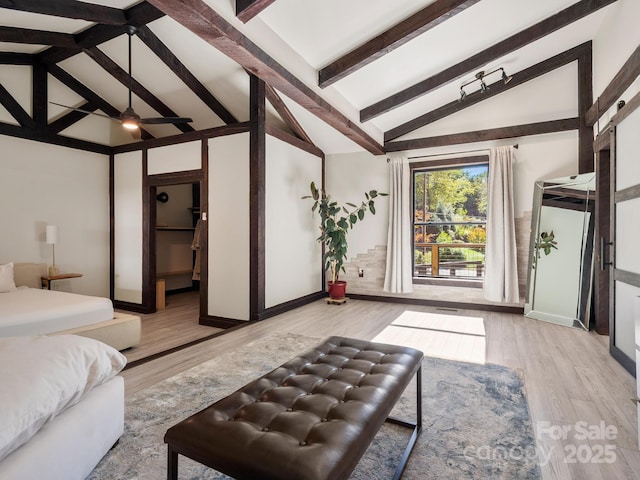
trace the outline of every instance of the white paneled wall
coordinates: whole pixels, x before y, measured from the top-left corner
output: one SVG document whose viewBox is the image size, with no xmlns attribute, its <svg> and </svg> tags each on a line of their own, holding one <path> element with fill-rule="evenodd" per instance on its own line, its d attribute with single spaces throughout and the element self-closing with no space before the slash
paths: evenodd
<svg viewBox="0 0 640 480">
<path fill-rule="evenodd" d="M 55 281 L 53 288 L 82 294 L 109 297 L 109 156 L 16 138 L 0 136 L 0 231 L 0 263 L 17 262 L 52 263 L 52 247 L 45 243 L 45 229 L 47 224 L 58 226 L 58 242 L 55 247 L 56 263 L 62 272 L 83 272 L 83 277 L 68 281 Z"/>
<path fill-rule="evenodd" d="M 202 165 L 201 156 L 201 141 L 196 141 L 148 149 L 148 174 L 152 175 L 185 171 L 196 170 L 200 169 Z"/>
<path fill-rule="evenodd" d="M 249 133 L 233 135 L 209 139 L 209 182 L 208 243 L 208 315 L 240 320 L 249 320 L 250 312 L 250 276 L 249 251 L 250 247 L 249 228 L 250 209 L 249 195 Z"/>
<path fill-rule="evenodd" d="M 142 207 L 143 203 L 142 194 L 142 151 L 137 151 L 116 155 L 114 159 L 114 292 L 114 300 L 142 304 L 142 257 L 143 241 L 142 237 L 143 225 Z"/>
<path fill-rule="evenodd" d="M 322 173 L 322 160 L 315 156 L 271 136 L 266 137 L 266 215 L 265 254 L 266 259 L 265 298 L 265 307 L 267 308 L 322 290 L 321 246 L 316 241 L 318 234 L 319 216 L 311 212 L 312 201 L 303 201 L 301 197 L 309 194 L 309 186 L 312 180 L 319 184 Z"/>
</svg>

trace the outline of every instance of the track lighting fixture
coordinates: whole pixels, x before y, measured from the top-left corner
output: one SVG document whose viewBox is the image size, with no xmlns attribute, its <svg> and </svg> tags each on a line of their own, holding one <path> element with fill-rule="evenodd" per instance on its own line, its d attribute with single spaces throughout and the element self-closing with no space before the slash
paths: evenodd
<svg viewBox="0 0 640 480">
<path fill-rule="evenodd" d="M 501 72 L 501 78 L 505 85 L 511 82 L 512 76 L 507 75 L 503 67 L 500 67 L 496 69 L 487 73 L 480 71 L 475 74 L 475 79 L 461 85 L 460 90 L 460 97 L 459 101 L 462 101 L 466 98 L 467 94 L 464 89 L 467 86 L 477 81 L 481 82 L 480 83 L 480 92 L 484 93 L 489 90 L 489 86 L 485 83 L 485 77 L 497 72 Z"/>
</svg>

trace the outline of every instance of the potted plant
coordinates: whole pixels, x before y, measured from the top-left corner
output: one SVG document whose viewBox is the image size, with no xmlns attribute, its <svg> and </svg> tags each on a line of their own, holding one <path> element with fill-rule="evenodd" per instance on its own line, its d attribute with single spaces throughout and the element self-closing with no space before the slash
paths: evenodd
<svg viewBox="0 0 640 480">
<path fill-rule="evenodd" d="M 311 195 L 303 196 L 302 199 L 313 199 L 312 212 L 318 211 L 320 216 L 320 235 L 316 241 L 325 245 L 323 260 L 325 271 L 330 271 L 330 279 L 328 283 L 329 296 L 333 299 L 340 299 L 345 298 L 346 282 L 339 280 L 340 271 L 344 271 L 343 265 L 347 258 L 347 234 L 357 222 L 363 220 L 367 211 L 375 215 L 375 199 L 379 196 L 387 196 L 387 194 L 372 190 L 364 193 L 365 198 L 359 206 L 348 202 L 340 206 L 337 201 L 333 201 L 325 191 L 317 188 L 313 181 L 310 185 Z"/>
</svg>

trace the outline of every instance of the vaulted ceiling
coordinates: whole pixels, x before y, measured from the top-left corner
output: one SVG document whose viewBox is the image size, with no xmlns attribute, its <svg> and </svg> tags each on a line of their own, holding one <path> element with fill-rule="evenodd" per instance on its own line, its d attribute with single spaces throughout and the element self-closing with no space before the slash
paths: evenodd
<svg viewBox="0 0 640 480">
<path fill-rule="evenodd" d="M 55 104 L 117 117 L 128 105 L 128 24 L 138 27 L 131 44 L 133 107 L 141 117 L 191 117 L 192 123 L 144 126 L 143 138 L 159 137 L 249 120 L 249 71 L 267 82 L 268 121 L 329 153 L 363 150 L 382 154 L 394 141 L 440 133 L 438 122 L 509 90 L 515 102 L 523 84 L 562 71 L 591 49 L 589 44 L 615 0 L 304 0 L 109 0 L 86 2 L 67 0 L 0 0 L 0 133 L 61 143 L 60 138 L 92 144 L 115 145 L 135 141 L 117 122 Z M 563 107 L 550 105 L 547 120 L 563 120 L 577 115 L 573 104 Z M 502 67 L 513 79 L 505 86 L 499 70 L 485 78 L 489 91 L 481 94 L 476 72 L 492 72 Z M 461 85 L 468 83 L 465 100 L 459 102 Z"/>
</svg>

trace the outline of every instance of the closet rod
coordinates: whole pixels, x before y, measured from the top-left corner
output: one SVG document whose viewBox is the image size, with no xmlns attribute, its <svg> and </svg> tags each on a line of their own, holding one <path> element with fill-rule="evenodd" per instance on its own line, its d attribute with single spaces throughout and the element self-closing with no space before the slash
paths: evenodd
<svg viewBox="0 0 640 480">
<path fill-rule="evenodd" d="M 471 153 L 484 152 L 488 152 L 490 149 L 477 149 L 475 150 L 470 150 L 454 152 L 445 152 L 437 154 L 433 154 L 425 155 L 418 156 L 408 157 L 409 160 L 414 159 L 426 158 L 439 156 L 450 155 L 454 155 Z M 516 144 L 512 148 L 518 149 L 520 145 Z M 387 157 L 387 162 L 391 161 Z"/>
</svg>

